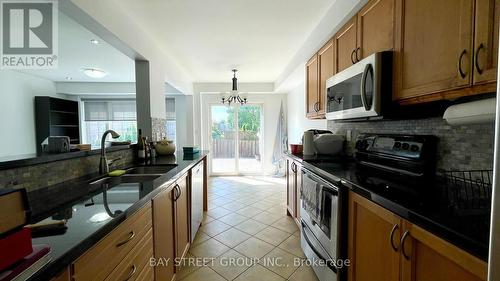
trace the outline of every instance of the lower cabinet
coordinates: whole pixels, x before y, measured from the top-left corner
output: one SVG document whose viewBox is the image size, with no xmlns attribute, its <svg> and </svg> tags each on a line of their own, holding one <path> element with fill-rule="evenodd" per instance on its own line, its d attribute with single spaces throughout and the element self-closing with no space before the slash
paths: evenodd
<svg viewBox="0 0 500 281">
<path fill-rule="evenodd" d="M 475 281 L 486 280 L 487 270 L 487 264 L 481 260 L 417 226 L 412 224 L 365 198 L 350 192 L 349 197 L 348 241 L 348 256 L 351 262 L 348 272 L 348 281 L 362 281 L 366 280 L 377 281 L 391 281 L 395 280 L 410 281 L 443 281 L 447 280 L 466 281 Z"/>
<path fill-rule="evenodd" d="M 302 182 L 301 164 L 291 159 L 287 159 L 287 169 L 286 173 L 287 181 L 287 209 L 288 215 L 292 216 L 295 220 L 298 225 L 300 225 L 300 190 Z"/>
<path fill-rule="evenodd" d="M 116 229 L 111 232 L 75 261 L 72 265 L 72 280 L 76 281 L 81 280 L 87 281 L 94 280 L 105 280 L 110 277 L 114 280 L 120 276 L 129 274 L 132 276 L 127 280 L 136 280 L 138 271 L 142 269 L 142 266 L 152 256 L 152 251 L 150 257 L 147 251 L 145 254 L 137 256 L 129 253 L 137 254 L 142 253 L 143 245 L 149 243 L 151 250 L 152 250 L 152 245 L 150 241 L 152 238 L 151 204 L 147 204 L 119 225 Z M 114 271 L 119 267 L 122 271 Z"/>
<path fill-rule="evenodd" d="M 155 280 L 162 281 L 167 281 L 174 280 L 176 270 L 174 260 L 179 259 L 184 257 L 189 247 L 189 230 L 188 185 L 188 177 L 187 174 L 180 178 L 168 188 L 153 198 L 153 218 L 154 240 L 154 256 L 159 265 L 155 267 Z"/>
</svg>

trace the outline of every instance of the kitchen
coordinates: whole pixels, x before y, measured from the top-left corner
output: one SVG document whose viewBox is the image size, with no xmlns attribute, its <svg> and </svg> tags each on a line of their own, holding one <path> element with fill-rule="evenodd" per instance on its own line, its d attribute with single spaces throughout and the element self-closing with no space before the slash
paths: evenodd
<svg viewBox="0 0 500 281">
<path fill-rule="evenodd" d="M 73 0 L 57 1 L 59 61 L 56 69 L 1 69 L 0 78 L 5 90 L 1 131 L 13 136 L 1 138 L 0 197 L 2 212 L 0 244 L 8 249 L 0 254 L 0 280 L 423 280 L 498 280 L 498 209 L 496 153 L 499 140 L 495 140 L 498 44 L 500 4 L 496 0 L 432 1 L 401 0 L 319 1 L 310 4 L 297 1 L 247 4 L 223 2 L 227 10 L 194 0 L 183 3 L 147 3 Z"/>
</svg>

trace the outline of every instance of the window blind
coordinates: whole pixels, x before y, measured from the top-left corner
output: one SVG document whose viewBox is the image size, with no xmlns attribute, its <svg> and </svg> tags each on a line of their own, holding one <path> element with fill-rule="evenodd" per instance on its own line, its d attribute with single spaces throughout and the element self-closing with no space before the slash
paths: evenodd
<svg viewBox="0 0 500 281">
<path fill-rule="evenodd" d="M 166 119 L 169 120 L 174 120 L 176 119 L 175 104 L 175 98 L 166 98 Z"/>
<path fill-rule="evenodd" d="M 84 105 L 84 113 L 85 121 L 136 121 L 136 104 L 135 100 L 126 100 L 108 101 L 90 100 L 86 100 L 88 101 L 83 101 Z"/>
</svg>

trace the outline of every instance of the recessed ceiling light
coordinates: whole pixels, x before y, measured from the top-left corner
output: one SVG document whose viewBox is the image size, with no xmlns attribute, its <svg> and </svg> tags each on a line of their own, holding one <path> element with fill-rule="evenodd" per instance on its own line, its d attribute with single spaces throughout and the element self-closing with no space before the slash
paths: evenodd
<svg viewBox="0 0 500 281">
<path fill-rule="evenodd" d="M 83 73 L 88 76 L 92 78 L 101 78 L 105 77 L 108 73 L 102 70 L 93 68 L 85 68 L 84 70 L 83 68 Z"/>
<path fill-rule="evenodd" d="M 98 45 L 100 42 L 99 41 L 95 39 L 92 39 L 90 40 L 91 44 Z"/>
<path fill-rule="evenodd" d="M 72 80 L 72 77 L 67 76 L 66 78 L 65 76 L 65 80 L 69 80 L 68 81 Z"/>
</svg>

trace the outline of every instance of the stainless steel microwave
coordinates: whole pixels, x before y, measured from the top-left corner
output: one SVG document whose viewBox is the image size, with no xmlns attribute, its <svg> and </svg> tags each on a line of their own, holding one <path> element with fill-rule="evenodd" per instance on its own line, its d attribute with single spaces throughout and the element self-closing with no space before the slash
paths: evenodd
<svg viewBox="0 0 500 281">
<path fill-rule="evenodd" d="M 369 56 L 355 64 L 329 78 L 326 83 L 327 102 L 326 111 L 326 119 L 331 120 L 381 119 L 391 102 L 392 94 L 392 52 L 386 51 L 384 52 L 379 52 Z"/>
</svg>

